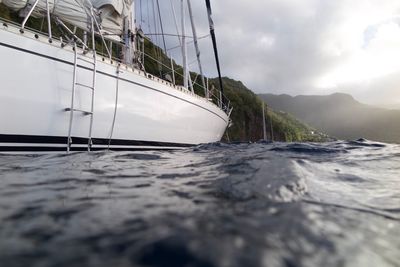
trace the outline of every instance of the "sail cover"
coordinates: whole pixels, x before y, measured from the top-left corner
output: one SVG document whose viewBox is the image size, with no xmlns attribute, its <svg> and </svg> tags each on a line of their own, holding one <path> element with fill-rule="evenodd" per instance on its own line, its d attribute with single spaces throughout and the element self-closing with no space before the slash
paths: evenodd
<svg viewBox="0 0 400 267">
<path fill-rule="evenodd" d="M 93 5 L 99 12 L 102 26 L 105 30 L 117 34 L 115 33 L 121 34 L 123 29 L 124 22 L 124 18 L 129 17 L 131 12 L 132 12 L 133 0 L 91 0 Z"/>
<path fill-rule="evenodd" d="M 121 35 L 123 31 L 124 19 L 131 16 L 133 0 L 48 0 L 51 14 L 66 22 L 85 30 L 90 30 L 91 21 L 90 10 L 93 6 L 95 15 L 103 33 L 114 35 Z M 19 11 L 22 16 L 24 17 L 37 0 L 0 0 L 8 7 L 15 11 Z M 33 16 L 38 17 L 46 16 L 47 8 L 47 0 L 39 0 L 32 14 Z"/>
</svg>

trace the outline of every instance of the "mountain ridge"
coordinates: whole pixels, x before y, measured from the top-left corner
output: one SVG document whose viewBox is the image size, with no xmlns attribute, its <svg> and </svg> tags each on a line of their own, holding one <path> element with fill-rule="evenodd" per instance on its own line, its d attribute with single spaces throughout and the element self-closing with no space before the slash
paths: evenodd
<svg viewBox="0 0 400 267">
<path fill-rule="evenodd" d="M 362 103 L 358 101 L 351 95 L 342 93 L 336 93 L 329 95 L 303 95 L 295 96 L 267 94 L 258 94 L 262 99 L 270 104 L 272 108 L 289 113 L 311 126 L 332 136 L 342 139 L 353 139 L 364 138 L 377 141 L 396 143 L 400 143 L 400 110 L 394 110 L 377 107 Z"/>
</svg>

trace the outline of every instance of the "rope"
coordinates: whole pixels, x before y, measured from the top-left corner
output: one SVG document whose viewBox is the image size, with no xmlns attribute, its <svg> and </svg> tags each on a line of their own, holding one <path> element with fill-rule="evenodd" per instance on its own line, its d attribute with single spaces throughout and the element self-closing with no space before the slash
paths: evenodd
<svg viewBox="0 0 400 267">
<path fill-rule="evenodd" d="M 160 21 L 160 25 L 163 42 L 165 54 L 167 52 L 165 38 L 164 34 L 163 25 L 161 13 L 160 11 L 159 0 L 156 0 L 158 12 L 159 19 Z"/>
</svg>

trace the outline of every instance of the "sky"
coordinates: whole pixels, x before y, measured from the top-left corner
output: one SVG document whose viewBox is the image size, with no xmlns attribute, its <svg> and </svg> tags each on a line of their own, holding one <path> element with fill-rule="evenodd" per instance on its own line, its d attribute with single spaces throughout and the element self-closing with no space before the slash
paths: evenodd
<svg viewBox="0 0 400 267">
<path fill-rule="evenodd" d="M 249 1 L 237 0 L 213 0 L 212 5 L 222 70 L 222 75 L 241 81 L 256 93 L 288 94 L 292 95 L 309 94 L 323 95 L 337 92 L 350 93 L 358 100 L 364 103 L 393 108 L 400 108 L 400 0 L 253 0 Z M 171 3 L 177 15 L 179 31 L 181 31 L 180 0 L 160 0 L 160 6 L 165 33 L 177 34 Z M 136 20 L 148 34 L 154 31 L 154 17 L 152 17 L 152 4 L 155 0 L 136 0 Z M 191 0 L 198 36 L 206 36 L 209 30 L 204 0 Z M 201 58 L 206 75 L 213 77 L 217 76 L 210 38 L 204 38 L 199 41 L 202 53 Z M 197 71 L 193 46 L 188 40 L 190 66 L 193 71 Z M 179 44 L 177 37 L 166 37 L 167 49 L 175 47 Z M 179 49 L 173 49 L 168 51 L 179 63 L 181 59 Z M 186 34 L 192 36 L 190 24 L 186 17 Z M 161 38 L 155 41 L 162 45 Z"/>
</svg>

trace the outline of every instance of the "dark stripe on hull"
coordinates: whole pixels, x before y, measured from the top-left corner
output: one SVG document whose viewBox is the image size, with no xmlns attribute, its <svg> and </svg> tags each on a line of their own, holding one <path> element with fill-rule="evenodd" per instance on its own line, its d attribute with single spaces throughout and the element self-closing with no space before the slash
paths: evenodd
<svg viewBox="0 0 400 267">
<path fill-rule="evenodd" d="M 27 146 L 0 146 L 0 152 L 66 152 L 66 146 L 65 148 L 61 147 L 50 147 L 42 146 L 44 147 L 38 146 L 39 147 Z M 156 147 L 152 148 L 134 148 L 136 147 L 128 148 L 116 148 L 110 147 L 110 149 L 109 150 L 114 151 L 153 151 L 157 150 L 168 151 L 176 150 L 177 149 L 169 148 L 165 148 L 161 149 Z M 88 150 L 87 148 L 81 147 L 71 147 L 70 151 L 75 152 L 87 152 Z M 105 148 L 91 148 L 91 151 L 100 151 L 107 150 L 109 149 Z"/>
<path fill-rule="evenodd" d="M 66 151 L 67 141 L 67 137 L 53 136 L 14 135 L 10 135 L 0 134 L 0 151 L 5 152 L 9 152 L 16 151 L 14 152 L 31 151 Z M 132 140 L 112 139 L 110 145 L 110 150 L 119 150 L 123 151 L 136 150 L 142 150 L 170 149 L 183 148 L 195 146 L 195 144 L 186 144 L 166 142 Z M 87 151 L 87 147 L 74 147 L 77 145 L 88 145 L 88 138 L 72 137 L 72 142 L 71 151 Z M 106 150 L 109 143 L 109 139 L 92 138 L 93 147 L 90 150 Z M 10 144 L 25 144 L 20 146 L 14 146 Z M 51 146 L 54 145 L 65 145 L 65 147 L 59 146 Z M 32 146 L 32 144 L 41 144 L 38 146 Z M 126 148 L 122 148 L 117 146 L 126 146 Z M 95 147 L 97 146 L 104 146 L 102 147 Z"/>
</svg>

